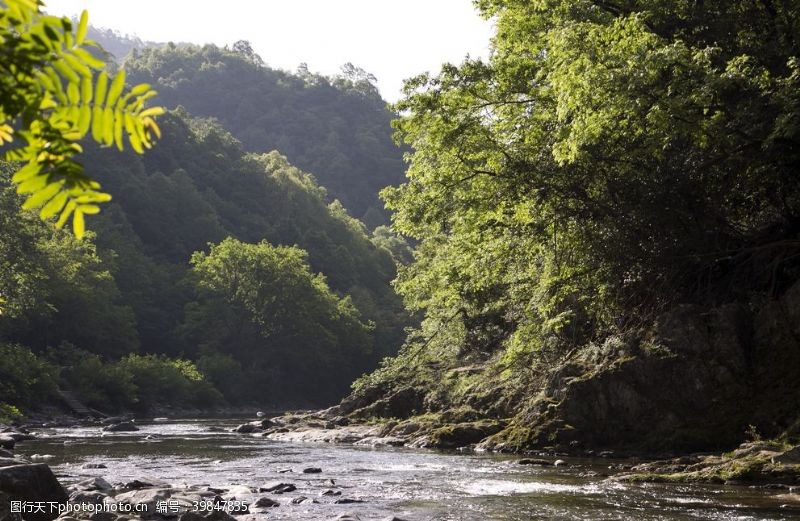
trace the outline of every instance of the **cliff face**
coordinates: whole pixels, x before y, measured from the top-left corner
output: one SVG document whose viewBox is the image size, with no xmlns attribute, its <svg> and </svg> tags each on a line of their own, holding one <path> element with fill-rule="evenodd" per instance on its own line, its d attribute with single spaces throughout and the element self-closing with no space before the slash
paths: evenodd
<svg viewBox="0 0 800 521">
<path fill-rule="evenodd" d="M 416 424 L 410 443 L 420 446 L 453 446 L 475 444 L 482 450 L 519 451 L 549 448 L 578 452 L 591 449 L 617 449 L 641 452 L 666 452 L 730 448 L 742 442 L 748 430 L 775 437 L 800 416 L 800 282 L 776 299 L 752 299 L 748 304 L 728 304 L 709 309 L 693 305 L 678 305 L 635 334 L 608 337 L 602 345 L 582 347 L 543 375 L 531 375 L 523 385 L 492 370 L 489 364 L 456 368 L 446 363 L 407 370 L 351 395 L 334 412 L 356 419 L 387 418 L 402 420 L 395 429 L 408 430 L 408 423 Z M 441 442 L 444 434 L 470 431 L 462 441 L 445 436 L 446 444 Z M 495 420 L 490 429 L 475 429 L 480 421 Z"/>
</svg>

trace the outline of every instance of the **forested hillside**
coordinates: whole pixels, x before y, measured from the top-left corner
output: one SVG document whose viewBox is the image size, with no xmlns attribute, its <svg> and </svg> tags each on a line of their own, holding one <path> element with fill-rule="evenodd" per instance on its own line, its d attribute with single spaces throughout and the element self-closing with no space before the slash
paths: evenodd
<svg viewBox="0 0 800 521">
<path fill-rule="evenodd" d="M 326 190 L 276 152 L 248 156 L 238 142 L 215 122 L 190 118 L 184 111 L 161 118 L 163 140 L 145 157 L 87 145 L 82 160 L 88 172 L 116 197 L 90 224 L 96 239 L 80 242 L 19 210 L 16 196 L 3 177 L 3 250 L 2 293 L 6 300 L 0 326 L 6 349 L 17 353 L 4 359 L 5 371 L 13 375 L 20 357 L 50 367 L 34 379 L 55 382 L 56 366 L 70 366 L 60 379 L 92 405 L 102 408 L 147 408 L 168 396 L 199 407 L 223 403 L 217 389 L 231 403 L 326 403 L 343 394 L 352 380 L 401 343 L 406 316 L 389 283 L 395 276 L 394 252 L 374 244 L 364 226 L 337 203 L 327 204 Z M 403 244 L 381 230 L 376 242 L 391 247 Z M 183 394 L 159 389 L 187 379 Z M 24 352 L 29 348 L 42 357 L 38 362 Z M 15 405 L 30 404 L 20 397 Z"/>
<path fill-rule="evenodd" d="M 312 73 L 302 66 L 295 74 L 269 68 L 246 42 L 237 42 L 231 51 L 214 46 L 168 45 L 159 48 L 151 47 L 133 52 L 124 62 L 131 81 L 150 83 L 158 90 L 160 103 L 168 108 L 182 106 L 195 116 L 215 118 L 243 144 L 245 150 L 260 153 L 278 149 L 293 164 L 305 171 L 313 173 L 319 183 L 353 215 L 372 228 L 388 221 L 378 194 L 381 188 L 401 183 L 404 175 L 402 152 L 392 141 L 390 121 L 394 117 L 379 94 L 369 74 L 348 64 L 340 77 L 330 78 Z"/>
</svg>

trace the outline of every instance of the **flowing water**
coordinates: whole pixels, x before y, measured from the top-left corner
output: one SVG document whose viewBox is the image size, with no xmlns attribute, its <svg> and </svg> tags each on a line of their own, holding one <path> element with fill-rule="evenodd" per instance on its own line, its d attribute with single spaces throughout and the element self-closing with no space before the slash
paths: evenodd
<svg viewBox="0 0 800 521">
<path fill-rule="evenodd" d="M 18 445 L 20 454 L 49 454 L 56 457 L 49 462 L 64 485 L 98 475 L 113 483 L 140 478 L 158 478 L 177 486 L 202 484 L 222 488 L 231 485 L 257 486 L 276 481 L 296 484 L 297 491 L 281 495 L 255 494 L 250 499 L 267 496 L 282 503 L 265 514 L 264 519 L 325 520 L 345 512 L 355 512 L 363 520 L 380 519 L 390 514 L 410 520 L 518 520 L 551 519 L 622 520 L 686 520 L 690 519 L 743 520 L 800 519 L 800 505 L 786 505 L 777 495 L 783 492 L 738 486 L 630 485 L 607 481 L 602 475 L 613 474 L 611 460 L 568 459 L 566 466 L 544 468 L 518 465 L 514 456 L 450 453 L 399 448 L 370 448 L 341 445 L 286 443 L 226 432 L 214 432 L 214 428 L 230 428 L 239 422 L 228 420 L 173 420 L 140 424 L 140 431 L 132 433 L 102 433 L 99 427 L 58 429 L 42 431 L 39 439 Z M 315 499 L 318 504 L 290 504 L 291 499 L 300 495 Z M 332 504 L 338 497 L 364 500 L 363 504 Z M 105 463 L 106 469 L 82 469 L 85 463 Z M 326 488 L 341 491 L 342 496 L 319 496 Z M 302 474 L 305 467 L 321 467 L 322 474 Z M 336 486 L 323 484 L 331 478 Z"/>
</svg>

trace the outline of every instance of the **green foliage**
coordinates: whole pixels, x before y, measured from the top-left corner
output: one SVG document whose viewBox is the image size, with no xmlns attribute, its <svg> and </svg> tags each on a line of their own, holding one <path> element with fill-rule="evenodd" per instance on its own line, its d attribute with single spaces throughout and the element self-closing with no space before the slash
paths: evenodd
<svg viewBox="0 0 800 521">
<path fill-rule="evenodd" d="M 158 147 L 145 156 L 111 154 L 107 150 L 86 147 L 91 173 L 118 195 L 113 206 L 98 221 L 98 246 L 116 251 L 114 276 L 125 300 L 135 309 L 141 343 L 154 353 L 199 355 L 198 346 L 187 339 L 181 327 L 184 306 L 194 298 L 183 281 L 190 255 L 230 236 L 252 244 L 265 239 L 275 245 L 296 245 L 308 252 L 308 261 L 313 272 L 324 273 L 333 292 L 350 295 L 365 320 L 375 323 L 372 363 L 399 347 L 408 318 L 390 284 L 397 271 L 390 252 L 373 244 L 361 223 L 349 216 L 339 203 L 326 204 L 326 191 L 317 185 L 312 176 L 297 169 L 278 153 L 246 155 L 237 141 L 212 120 L 192 120 L 181 110 L 161 118 L 166 135 Z M 155 211 L 161 217 L 156 221 L 145 218 Z"/>
<path fill-rule="evenodd" d="M 83 151 L 79 141 L 89 134 L 97 142 L 123 150 L 125 135 L 133 149 L 139 153 L 151 147 L 160 130 L 153 118 L 164 111 L 158 107 L 146 107 L 146 101 L 156 94 L 147 84 L 139 84 L 126 92 L 124 69 L 111 78 L 104 70 L 95 79 L 95 72 L 103 69 L 106 65 L 89 51 L 94 42 L 87 40 L 88 16 L 84 10 L 76 29 L 69 19 L 43 14 L 37 0 L 6 0 L 0 3 L 0 53 L 3 57 L 3 72 L 0 76 L 0 146 L 11 145 L 4 153 L 4 159 L 24 163 L 12 177 L 19 194 L 30 194 L 22 206 L 27 209 L 40 208 L 39 215 L 44 220 L 59 215 L 56 225 L 59 229 L 71 216 L 75 235 L 81 239 L 85 230 L 85 215 L 100 212 L 97 204 L 110 200 L 110 195 L 100 191 L 100 184 L 84 174 L 82 167 L 73 157 Z"/>
<path fill-rule="evenodd" d="M 14 406 L 4 403 L 0 402 L 0 424 L 6 424 L 13 423 L 23 419 L 24 416 L 20 409 Z"/>
<path fill-rule="evenodd" d="M 3 401 L 4 410 L 0 414 L 5 413 L 11 415 L 12 408 L 27 407 L 39 403 L 43 400 L 53 396 L 57 385 L 58 372 L 56 367 L 40 359 L 26 347 L 14 344 L 0 343 L 0 395 Z"/>
<path fill-rule="evenodd" d="M 304 65 L 294 74 L 266 67 L 247 42 L 239 41 L 230 50 L 212 46 L 177 45 L 144 48 L 126 60 L 125 65 L 133 81 L 151 83 L 158 88 L 160 102 L 169 107 L 184 106 L 193 115 L 215 118 L 239 140 L 247 151 L 258 153 L 278 150 L 301 169 L 313 173 L 321 184 L 352 213 L 371 228 L 386 222 L 387 216 L 377 195 L 380 188 L 402 182 L 404 170 L 402 151 L 392 144 L 390 122 L 393 116 L 375 88 L 375 78 L 351 64 L 344 65 L 342 75 L 330 78 L 310 73 Z"/>
<path fill-rule="evenodd" d="M 36 354 L 51 350 L 53 363 L 64 368 L 61 383 L 100 410 L 147 409 L 162 401 L 193 406 L 219 403 L 216 387 L 232 402 L 262 404 L 273 399 L 275 407 L 330 402 L 343 393 L 350 380 L 398 348 L 409 318 L 390 284 L 396 273 L 395 258 L 409 254 L 402 240 L 384 230 L 374 236 L 337 201 L 330 202 L 328 194 L 311 175 L 293 167 L 281 153 L 247 154 L 240 142 L 212 119 L 193 119 L 182 107 L 158 120 L 165 133 L 158 146 L 143 156 L 130 149 L 121 153 L 87 138 L 82 143 L 86 174 L 116 196 L 96 220 L 94 230 L 82 241 L 44 224 L 31 210 L 20 210 L 21 201 L 10 182 L 17 166 L 4 163 L 0 191 L 0 299 L 4 299 L 4 314 L 0 315 L 0 338 L 27 346 Z M 275 314 L 282 320 L 269 319 L 272 308 L 252 300 L 229 306 L 215 288 L 199 288 L 188 261 L 193 253 L 230 237 L 255 246 L 266 239 L 289 263 L 275 265 L 276 273 L 293 274 L 275 289 L 293 291 L 308 302 Z M 370 96 L 369 81 L 353 68 L 350 79 L 325 88 L 339 93 L 358 83 L 357 100 Z M 317 101 L 323 105 L 344 103 L 339 95 Z M 244 323 L 240 332 L 235 322 L 212 328 L 225 317 Z M 239 63 L 247 48 L 239 47 L 231 61 Z M 129 359 L 127 355 L 141 351 L 150 354 Z M 389 115 L 380 101 L 380 114 Z M 151 369 L 155 383 L 146 378 Z M 248 68 L 257 65 L 250 56 Z M 344 107 L 327 107 L 334 113 Z M 174 381 L 175 389 L 163 382 Z"/>
<path fill-rule="evenodd" d="M 119 355 L 137 349 L 138 342 L 134 316 L 129 307 L 120 301 L 121 297 L 112 275 L 100 257 L 90 235 L 82 242 L 66 232 L 52 229 L 30 212 L 19 209 L 19 199 L 10 185 L 6 174 L 0 172 L 0 294 L 5 300 L 4 313 L 0 315 L 0 338 L 21 343 L 40 351 L 66 340 L 79 345 L 92 346 L 96 353 Z"/>
<path fill-rule="evenodd" d="M 323 275 L 310 272 L 307 253 L 297 247 L 273 246 L 265 241 L 258 244 L 248 244 L 229 238 L 217 245 L 212 245 L 209 253 L 197 252 L 192 256 L 193 276 L 199 300 L 187 309 L 187 334 L 206 348 L 228 352 L 248 368 L 247 375 L 259 392 L 272 397 L 329 401 L 341 393 L 347 382 L 342 376 L 358 374 L 371 347 L 370 326 L 363 323 L 350 298 L 340 298 L 332 293 Z"/>
<path fill-rule="evenodd" d="M 116 364 L 106 362 L 98 355 L 76 347 L 72 344 L 64 342 L 56 348 L 48 349 L 47 358 L 54 364 L 61 367 L 60 374 L 61 385 L 75 394 L 85 404 L 100 411 L 109 412 L 129 409 L 137 403 L 137 387 L 133 381 L 132 375 Z"/>
<path fill-rule="evenodd" d="M 395 107 L 403 116 L 395 122 L 398 140 L 413 148 L 407 184 L 383 191 L 388 207 L 396 211 L 393 229 L 420 242 L 413 264 L 401 270 L 396 286 L 411 308 L 426 312 L 420 341 L 410 340 L 430 355 L 485 360 L 499 352 L 500 365 L 529 366 L 539 360 L 554 360 L 569 349 L 644 319 L 677 300 L 731 299 L 755 289 L 779 290 L 796 277 L 800 232 L 800 183 L 796 174 L 800 136 L 800 73 L 795 36 L 800 28 L 800 9 L 793 3 L 690 3 L 667 0 L 641 2 L 482 0 L 478 4 L 484 15 L 497 21 L 490 61 L 468 60 L 459 66 L 445 65 L 437 76 L 421 76 L 406 83 L 406 98 Z"/>
<path fill-rule="evenodd" d="M 137 390 L 134 408 L 146 411 L 157 405 L 173 405 L 211 408 L 220 405 L 224 400 L 222 396 L 205 378 L 193 362 L 183 359 L 170 359 L 163 356 L 131 354 L 119 361 L 114 368 L 129 376 Z"/>
</svg>

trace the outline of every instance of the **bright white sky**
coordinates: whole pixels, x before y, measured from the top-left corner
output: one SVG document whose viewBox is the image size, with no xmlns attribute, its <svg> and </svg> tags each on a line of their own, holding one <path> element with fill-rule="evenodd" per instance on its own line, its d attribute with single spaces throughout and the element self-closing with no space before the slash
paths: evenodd
<svg viewBox="0 0 800 521">
<path fill-rule="evenodd" d="M 468 54 L 473 57 L 487 57 L 492 25 L 478 16 L 470 0 L 230 0 L 218 1 L 196 0 L 45 0 L 45 8 L 50 14 L 73 16 L 88 8 L 90 23 L 97 27 L 114 29 L 124 34 L 135 35 L 146 41 L 212 43 L 222 46 L 240 39 L 249 40 L 268 65 L 293 71 L 302 62 L 306 62 L 310 70 L 328 75 L 338 73 L 341 65 L 349 61 L 375 75 L 383 96 L 393 102 L 399 97 L 403 79 L 427 71 L 437 71 L 443 62 L 459 62 Z"/>
</svg>

